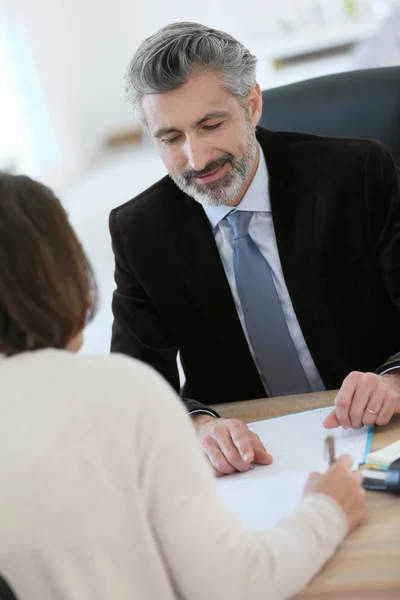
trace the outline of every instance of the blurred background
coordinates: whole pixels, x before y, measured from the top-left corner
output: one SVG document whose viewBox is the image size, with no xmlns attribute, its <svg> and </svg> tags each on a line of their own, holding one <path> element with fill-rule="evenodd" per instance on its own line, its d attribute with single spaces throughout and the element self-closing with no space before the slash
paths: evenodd
<svg viewBox="0 0 400 600">
<path fill-rule="evenodd" d="M 110 306 L 113 287 L 113 260 L 108 231 L 108 214 L 112 208 L 126 201 L 165 174 L 163 166 L 125 101 L 123 76 L 128 62 L 142 40 L 167 23 L 178 21 L 195 21 L 227 31 L 245 44 L 259 58 L 258 77 L 262 90 L 323 75 L 363 68 L 400 64 L 400 0 L 254 0 L 248 7 L 241 1 L 204 0 L 196 6 L 180 0 L 149 0 L 136 8 L 132 0 L 29 0 L 0 0 L 0 168 L 28 174 L 50 185 L 63 202 L 95 268 L 99 283 L 101 302 L 99 314 L 86 332 L 85 353 L 108 353 L 112 319 Z"/>
</svg>

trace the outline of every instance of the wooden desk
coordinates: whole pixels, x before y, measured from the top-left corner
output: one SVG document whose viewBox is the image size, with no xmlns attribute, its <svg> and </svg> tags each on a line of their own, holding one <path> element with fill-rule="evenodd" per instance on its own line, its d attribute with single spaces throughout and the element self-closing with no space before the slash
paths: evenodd
<svg viewBox="0 0 400 600">
<path fill-rule="evenodd" d="M 369 515 L 367 519 L 342 545 L 337 553 L 308 587 L 297 598 L 323 598 L 346 600 L 357 600 L 372 599 L 376 600 L 400 598 L 400 499 L 388 494 L 376 492 L 367 492 L 367 500 Z M 335 395 L 334 391 L 278 398 L 253 400 L 213 406 L 222 416 L 241 419 L 247 422 L 255 421 L 331 405 Z M 372 449 L 378 449 L 400 438 L 400 418 L 398 417 L 387 426 L 375 429 L 372 445 Z"/>
</svg>

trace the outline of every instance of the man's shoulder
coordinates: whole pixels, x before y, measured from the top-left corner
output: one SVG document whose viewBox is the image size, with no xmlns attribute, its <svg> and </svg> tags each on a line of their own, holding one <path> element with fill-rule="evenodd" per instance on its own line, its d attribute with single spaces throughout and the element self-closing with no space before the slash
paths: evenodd
<svg viewBox="0 0 400 600">
<path fill-rule="evenodd" d="M 318 152 L 323 147 L 327 148 L 340 149 L 345 148 L 354 151 L 366 151 L 373 144 L 379 144 L 379 143 L 369 139 L 355 138 L 351 138 L 336 136 L 326 136 L 301 133 L 287 132 L 283 132 L 282 135 L 285 136 L 287 142 L 291 144 L 295 148 L 298 144 L 303 147 L 306 146 L 311 149 L 315 148 Z"/>
<path fill-rule="evenodd" d="M 271 175 L 276 174 L 285 179 L 288 167 L 292 168 L 292 175 L 296 177 L 297 185 L 302 184 L 324 185 L 329 186 L 333 183 L 347 185 L 350 179 L 353 183 L 359 181 L 363 186 L 366 176 L 372 178 L 386 165 L 393 162 L 393 158 L 380 142 L 368 139 L 333 137 L 290 132 L 278 132 L 262 130 L 258 134 L 258 138 L 265 155 L 268 169 Z"/>
<path fill-rule="evenodd" d="M 341 161 L 346 161 L 350 158 L 359 159 L 363 159 L 370 151 L 372 147 L 378 151 L 384 151 L 384 147 L 377 141 L 368 139 L 356 138 L 351 138 L 327 136 L 293 132 L 282 132 L 273 132 L 282 144 L 283 143 L 291 154 L 296 157 L 311 157 L 317 159 L 321 162 L 336 157 Z"/>
<path fill-rule="evenodd" d="M 160 207 L 172 197 L 179 195 L 179 191 L 172 179 L 167 175 L 162 178 L 143 191 L 126 202 L 115 208 L 111 211 L 116 215 L 126 216 L 132 214 L 132 215 L 140 213 L 144 209 L 148 208 L 149 206 L 160 205 Z"/>
<path fill-rule="evenodd" d="M 169 235 L 171 228 L 175 228 L 176 224 L 187 218 L 198 208 L 197 203 L 178 188 L 170 177 L 166 176 L 130 200 L 111 211 L 109 223 L 112 238 L 117 230 L 123 235 L 125 233 L 131 236 L 137 232 L 142 240 L 145 234 L 154 237 Z"/>
</svg>

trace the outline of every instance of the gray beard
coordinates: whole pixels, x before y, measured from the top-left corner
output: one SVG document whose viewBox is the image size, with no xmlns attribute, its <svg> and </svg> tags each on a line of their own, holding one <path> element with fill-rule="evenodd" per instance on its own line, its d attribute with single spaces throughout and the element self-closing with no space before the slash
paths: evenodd
<svg viewBox="0 0 400 600">
<path fill-rule="evenodd" d="M 184 175 L 171 176 L 175 183 L 181 190 L 199 203 L 214 207 L 219 206 L 223 206 L 233 201 L 240 193 L 248 178 L 254 163 L 257 151 L 257 141 L 254 131 L 249 122 L 249 138 L 243 155 L 239 158 L 233 157 L 228 157 L 226 162 L 230 163 L 231 167 L 222 177 L 215 181 L 204 184 L 198 184 L 194 183 Z"/>
</svg>

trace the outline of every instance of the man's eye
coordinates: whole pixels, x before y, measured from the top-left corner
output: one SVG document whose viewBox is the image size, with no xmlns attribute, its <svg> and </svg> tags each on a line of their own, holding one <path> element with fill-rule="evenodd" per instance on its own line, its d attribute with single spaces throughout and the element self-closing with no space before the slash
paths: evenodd
<svg viewBox="0 0 400 600">
<path fill-rule="evenodd" d="M 164 144 L 169 145 L 174 144 L 177 140 L 178 142 L 179 136 L 176 136 L 172 138 L 163 139 L 162 142 Z"/>
<path fill-rule="evenodd" d="M 222 122 L 219 122 L 219 123 L 212 125 L 204 126 L 204 129 L 209 130 L 214 130 L 218 128 L 222 125 Z"/>
</svg>

